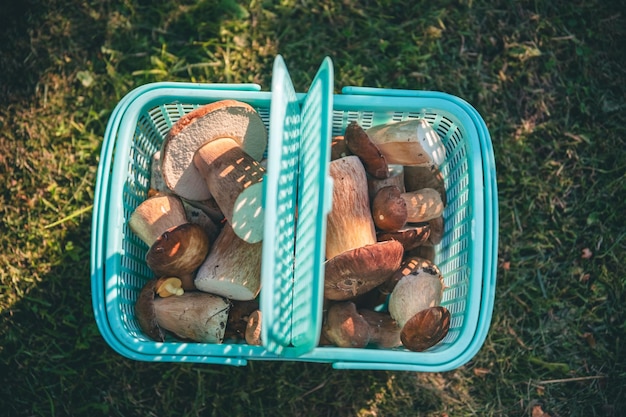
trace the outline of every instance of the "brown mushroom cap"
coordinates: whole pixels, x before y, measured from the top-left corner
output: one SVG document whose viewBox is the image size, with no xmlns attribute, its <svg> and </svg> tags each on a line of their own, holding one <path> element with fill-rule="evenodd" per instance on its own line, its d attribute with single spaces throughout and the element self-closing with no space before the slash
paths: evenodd
<svg viewBox="0 0 626 417">
<path fill-rule="evenodd" d="M 325 265 L 324 296 L 331 300 L 346 300 L 367 292 L 384 282 L 400 267 L 404 250 L 402 244 L 396 241 L 387 241 L 369 245 L 344 252 L 326 261 Z"/>
<path fill-rule="evenodd" d="M 161 342 L 165 340 L 165 334 L 158 324 L 154 304 L 156 293 L 156 286 L 158 279 L 154 278 L 145 283 L 140 292 L 134 307 L 136 318 L 142 331 L 152 339 Z"/>
<path fill-rule="evenodd" d="M 402 196 L 402 191 L 396 186 L 391 185 L 381 188 L 376 194 L 372 202 L 372 217 L 377 228 L 383 231 L 396 231 L 402 228 L 406 223 L 408 215 L 406 202 Z"/>
<path fill-rule="evenodd" d="M 248 104 L 234 100 L 222 100 L 199 108 L 182 117 L 172 127 L 163 144 L 161 151 L 162 175 L 166 185 L 176 194 L 186 199 L 199 201 L 207 199 L 211 196 L 204 179 L 195 166 L 193 160 L 195 152 L 205 144 L 214 140 L 224 138 L 233 138 L 248 155 L 257 160 L 261 160 L 267 145 L 267 130 L 261 118 L 254 108 Z"/>
<path fill-rule="evenodd" d="M 191 273 L 198 268 L 206 257 L 209 251 L 210 245 L 209 239 L 202 226 L 190 223 L 186 223 L 181 225 L 167 230 L 160 236 L 150 248 L 146 255 L 146 263 L 153 271 L 158 276 L 171 276 L 182 277 Z"/>
<path fill-rule="evenodd" d="M 347 127 L 345 131 L 345 140 L 350 151 L 355 155 L 359 157 L 363 164 L 367 173 L 373 177 L 383 179 L 389 176 L 388 166 L 386 159 L 377 146 L 372 142 L 364 129 L 354 120 Z"/>
<path fill-rule="evenodd" d="M 354 303 L 347 301 L 332 304 L 327 311 L 326 318 L 322 327 L 322 338 L 339 347 L 361 348 L 367 346 L 370 339 L 368 322 L 358 313 Z"/>
<path fill-rule="evenodd" d="M 450 313 L 444 306 L 436 306 L 428 308 L 417 313 L 410 319 L 406 323 L 403 327 L 400 335 L 402 343 L 408 350 L 419 352 L 423 351 L 437 344 L 447 335 L 450 325 Z"/>
</svg>

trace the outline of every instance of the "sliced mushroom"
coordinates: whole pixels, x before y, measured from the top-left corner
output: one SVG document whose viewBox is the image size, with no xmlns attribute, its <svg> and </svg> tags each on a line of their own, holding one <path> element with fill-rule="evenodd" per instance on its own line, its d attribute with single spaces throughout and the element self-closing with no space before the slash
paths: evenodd
<svg viewBox="0 0 626 417">
<path fill-rule="evenodd" d="M 401 190 L 396 186 L 387 186 L 380 189 L 376 194 L 372 202 L 372 216 L 376 227 L 385 232 L 396 231 L 402 228 L 406 223 L 408 216 L 408 212 L 406 200 L 402 196 Z"/>
<path fill-rule="evenodd" d="M 420 311 L 407 321 L 403 327 L 400 335 L 402 343 L 406 348 L 412 351 L 420 352 L 434 346 L 446 337 L 450 327 L 450 313 L 445 307 L 439 306 L 434 306 Z"/>
<path fill-rule="evenodd" d="M 425 119 L 410 119 L 404 121 L 388 123 L 371 127 L 366 131 L 370 138 L 378 147 L 390 164 L 411 165 L 440 165 L 445 159 L 445 148 L 438 135 Z"/>
<path fill-rule="evenodd" d="M 354 303 L 347 301 L 332 304 L 327 311 L 324 323 L 322 327 L 322 340 L 327 340 L 338 347 L 361 348 L 366 347 L 370 340 L 369 325 L 365 319 L 359 314 Z"/>
<path fill-rule="evenodd" d="M 162 175 L 167 186 L 176 194 L 186 199 L 201 201 L 213 196 L 225 217 L 231 224 L 235 232 L 243 239 L 252 243 L 260 241 L 263 235 L 262 194 L 265 170 L 259 163 L 267 144 L 267 131 L 258 113 L 248 104 L 233 100 L 224 100 L 201 107 L 181 118 L 171 129 L 162 145 Z"/>
<path fill-rule="evenodd" d="M 220 234 L 212 246 L 211 250 L 205 260 L 199 268 L 196 274 L 194 283 L 198 290 L 222 296 L 234 300 L 252 300 L 259 294 L 261 283 L 260 277 L 261 273 L 262 247 L 262 242 L 249 243 L 238 237 L 229 224 L 225 224 Z"/>
<path fill-rule="evenodd" d="M 330 259 L 325 262 L 324 297 L 330 300 L 347 300 L 366 293 L 383 283 L 400 267 L 404 251 L 401 243 L 394 241 L 387 241 L 365 246 L 344 252 Z"/>
<path fill-rule="evenodd" d="M 329 171 L 333 181 L 332 208 L 327 217 L 326 252 L 326 258 L 330 259 L 346 251 L 376 243 L 375 227 L 372 217 L 368 194 L 366 173 L 362 163 L 357 156 L 349 156 L 331 161 Z"/>
<path fill-rule="evenodd" d="M 381 152 L 376 144 L 373 143 L 364 129 L 354 120 L 346 128 L 344 136 L 348 147 L 352 154 L 358 156 L 364 166 L 367 173 L 375 178 L 383 179 L 389 177 L 388 165 L 385 157 Z"/>
</svg>

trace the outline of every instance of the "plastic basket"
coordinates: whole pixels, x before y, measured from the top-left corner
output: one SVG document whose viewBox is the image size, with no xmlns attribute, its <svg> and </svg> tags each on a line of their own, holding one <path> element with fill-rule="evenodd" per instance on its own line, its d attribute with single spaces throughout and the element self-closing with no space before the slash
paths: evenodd
<svg viewBox="0 0 626 417">
<path fill-rule="evenodd" d="M 119 354 L 135 360 L 162 362 L 187 362 L 244 365 L 250 360 L 284 360 L 332 363 L 336 369 L 374 369 L 424 371 L 443 371 L 456 368 L 471 360 L 483 344 L 490 325 L 495 289 L 498 223 L 495 166 L 489 133 L 480 115 L 462 99 L 438 92 L 345 87 L 341 94 L 333 95 L 332 64 L 328 58 L 324 61 L 307 94 L 295 93 L 282 57 L 275 61 L 271 91 L 262 91 L 258 85 L 159 83 L 143 86 L 131 92 L 119 102 L 110 118 L 104 138 L 95 191 L 91 259 L 92 299 L 96 322 L 104 339 Z M 148 248 L 128 229 L 127 220 L 134 208 L 147 197 L 151 157 L 178 118 L 201 105 L 223 99 L 242 100 L 256 108 L 269 129 L 268 165 L 264 191 L 264 235 L 260 303 L 263 314 L 263 347 L 239 343 L 210 344 L 181 342 L 171 338 L 161 343 L 152 341 L 140 331 L 134 315 L 134 303 L 143 284 L 152 276 L 143 259 Z M 330 135 L 342 134 L 349 121 L 356 120 L 365 127 L 389 121 L 423 117 L 436 129 L 446 146 L 446 159 L 441 168 L 445 176 L 448 204 L 444 214 L 446 227 L 435 261 L 442 270 L 447 287 L 442 303 L 452 314 L 450 333 L 439 345 L 425 352 L 410 352 L 402 348 L 394 349 L 317 347 L 322 318 L 323 270 L 326 218 L 331 205 L 332 182 L 328 176 Z"/>
</svg>

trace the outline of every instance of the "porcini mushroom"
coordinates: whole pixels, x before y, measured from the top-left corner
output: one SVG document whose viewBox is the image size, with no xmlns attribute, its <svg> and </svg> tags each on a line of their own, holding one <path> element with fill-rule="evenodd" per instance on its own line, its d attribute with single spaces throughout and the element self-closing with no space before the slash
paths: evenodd
<svg viewBox="0 0 626 417">
<path fill-rule="evenodd" d="M 210 247 L 210 240 L 204 229 L 200 226 L 187 221 L 183 205 L 179 198 L 173 195 L 166 195 L 160 194 L 144 200 L 132 213 L 129 220 L 129 227 L 150 248 L 146 254 L 146 262 L 149 268 L 159 277 L 178 277 L 182 281 L 184 289 L 193 289 L 193 274 L 206 257 Z"/>
<path fill-rule="evenodd" d="M 213 244 L 210 252 L 196 273 L 194 283 L 198 290 L 222 296 L 234 300 L 252 300 L 259 294 L 261 283 L 260 276 L 261 272 L 262 242 L 249 243 L 238 237 L 229 224 L 225 224 L 219 235 Z"/>
<path fill-rule="evenodd" d="M 406 322 L 401 331 L 400 335 L 402 344 L 409 350 L 419 352 L 423 351 L 435 345 L 445 338 L 448 333 L 450 326 L 450 313 L 444 306 L 433 306 L 418 312 Z"/>
<path fill-rule="evenodd" d="M 235 232 L 243 239 L 252 243 L 261 241 L 263 233 L 262 197 L 264 169 L 259 163 L 267 145 L 267 130 L 261 118 L 253 107 L 245 103 L 233 100 L 223 100 L 196 109 L 179 119 L 170 130 L 162 146 L 162 173 L 165 183 L 174 193 L 188 200 L 205 200 L 213 196 L 225 217 L 231 224 Z"/>
<path fill-rule="evenodd" d="M 383 283 L 400 267 L 404 251 L 402 244 L 396 241 L 391 240 L 365 246 L 344 252 L 330 259 L 325 262 L 324 297 L 330 300 L 347 300 L 366 293 Z"/>
<path fill-rule="evenodd" d="M 378 147 L 385 156 L 389 164 L 412 165 L 430 165 L 434 164 L 441 165 L 445 157 L 445 148 L 439 136 L 425 119 L 408 119 L 408 120 L 377 125 L 366 130 L 369 137 Z"/>
<path fill-rule="evenodd" d="M 327 217 L 326 258 L 330 259 L 343 252 L 375 243 L 376 239 L 375 227 L 372 216 L 369 202 L 366 173 L 362 163 L 357 156 L 353 155 L 331 161 L 329 167 L 329 172 L 333 180 L 332 208 Z"/>
<path fill-rule="evenodd" d="M 407 206 L 407 222 L 412 222 L 416 223 L 428 221 L 442 215 L 444 210 L 444 206 L 440 194 L 435 189 L 428 188 L 415 191 L 402 193 L 401 196 L 405 201 Z"/>
<path fill-rule="evenodd" d="M 367 133 L 356 121 L 352 121 L 346 128 L 344 135 L 347 146 L 351 153 L 359 157 L 367 173 L 375 178 L 383 179 L 389 177 L 388 165 L 385 157 L 381 152 L 377 145 L 372 142 Z"/>
<path fill-rule="evenodd" d="M 347 301 L 332 304 L 327 310 L 324 322 L 322 326 L 322 338 L 327 340 L 338 347 L 364 348 L 370 342 L 369 325 L 367 322 L 358 312 L 354 303 Z"/>
<path fill-rule="evenodd" d="M 376 194 L 372 202 L 372 216 L 376 227 L 383 231 L 395 231 L 401 229 L 406 223 L 408 216 L 408 212 L 406 200 L 402 196 L 401 190 L 396 186 L 387 186 L 380 189 Z"/>
<path fill-rule="evenodd" d="M 222 341 L 230 304 L 227 299 L 210 294 L 198 292 L 185 292 L 180 295 L 162 297 L 157 295 L 157 288 L 160 279 L 155 278 L 148 281 L 143 287 L 135 304 L 135 314 L 140 327 L 148 336 L 154 340 L 161 342 L 165 341 L 167 330 L 180 338 L 199 342 L 214 343 L 221 343 Z"/>
<path fill-rule="evenodd" d="M 440 305 L 444 287 L 441 277 L 437 274 L 433 274 L 424 270 L 420 270 L 416 273 L 410 274 L 402 277 L 395 286 L 389 298 L 388 308 L 391 317 L 395 319 L 399 326 L 403 327 L 408 320 L 421 310 Z"/>
</svg>

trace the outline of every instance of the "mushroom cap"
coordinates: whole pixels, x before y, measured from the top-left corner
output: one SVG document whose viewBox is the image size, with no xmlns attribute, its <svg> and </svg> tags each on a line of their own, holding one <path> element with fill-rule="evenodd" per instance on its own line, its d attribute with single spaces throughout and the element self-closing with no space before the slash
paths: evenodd
<svg viewBox="0 0 626 417">
<path fill-rule="evenodd" d="M 368 292 L 387 280 L 401 265 L 404 250 L 402 244 L 396 241 L 384 241 L 346 251 L 326 261 L 325 265 L 324 296 L 331 300 L 346 300 Z"/>
<path fill-rule="evenodd" d="M 210 244 L 208 236 L 200 224 L 186 223 L 181 225 L 167 230 L 160 236 L 150 248 L 146 255 L 146 263 L 157 276 L 172 276 L 179 277 L 190 273 L 199 267 L 206 257 L 210 248 Z"/>
<path fill-rule="evenodd" d="M 156 294 L 156 286 L 158 279 L 154 278 L 144 284 L 136 301 L 134 307 L 136 318 L 142 331 L 152 339 L 161 342 L 165 340 L 165 334 L 158 324 L 154 302 Z"/>
<path fill-rule="evenodd" d="M 386 159 L 379 149 L 377 145 L 372 142 L 367 133 L 356 121 L 352 121 L 346 128 L 345 133 L 345 139 L 348 148 L 354 155 L 358 156 L 364 166 L 367 173 L 376 178 L 383 179 L 389 176 L 388 164 Z"/>
<path fill-rule="evenodd" d="M 372 202 L 372 216 L 375 224 L 380 230 L 388 232 L 401 229 L 405 224 L 407 220 L 408 214 L 406 201 L 402 197 L 402 192 L 400 188 L 394 185 L 390 185 L 382 188 L 376 193 Z"/>
<path fill-rule="evenodd" d="M 332 304 L 329 308 L 326 314 L 326 318 L 322 330 L 322 334 L 323 338 L 339 347 L 363 348 L 370 342 L 370 331 L 368 322 L 359 313 L 354 303 L 347 301 Z"/>
<path fill-rule="evenodd" d="M 421 352 L 437 344 L 447 335 L 450 325 L 450 312 L 444 306 L 436 306 L 422 310 L 416 314 L 406 322 L 401 331 L 400 336 L 402 343 L 406 348 L 412 351 Z"/>
<path fill-rule="evenodd" d="M 164 142 L 161 151 L 162 175 L 166 186 L 176 194 L 186 199 L 198 201 L 206 200 L 211 196 L 204 179 L 193 163 L 193 157 L 196 151 L 203 145 L 216 139 L 227 137 L 234 139 L 248 155 L 257 160 L 261 159 L 267 146 L 268 132 L 261 118 L 254 108 L 248 104 L 235 100 L 222 100 L 201 107 L 185 115 L 173 125 Z"/>
</svg>

